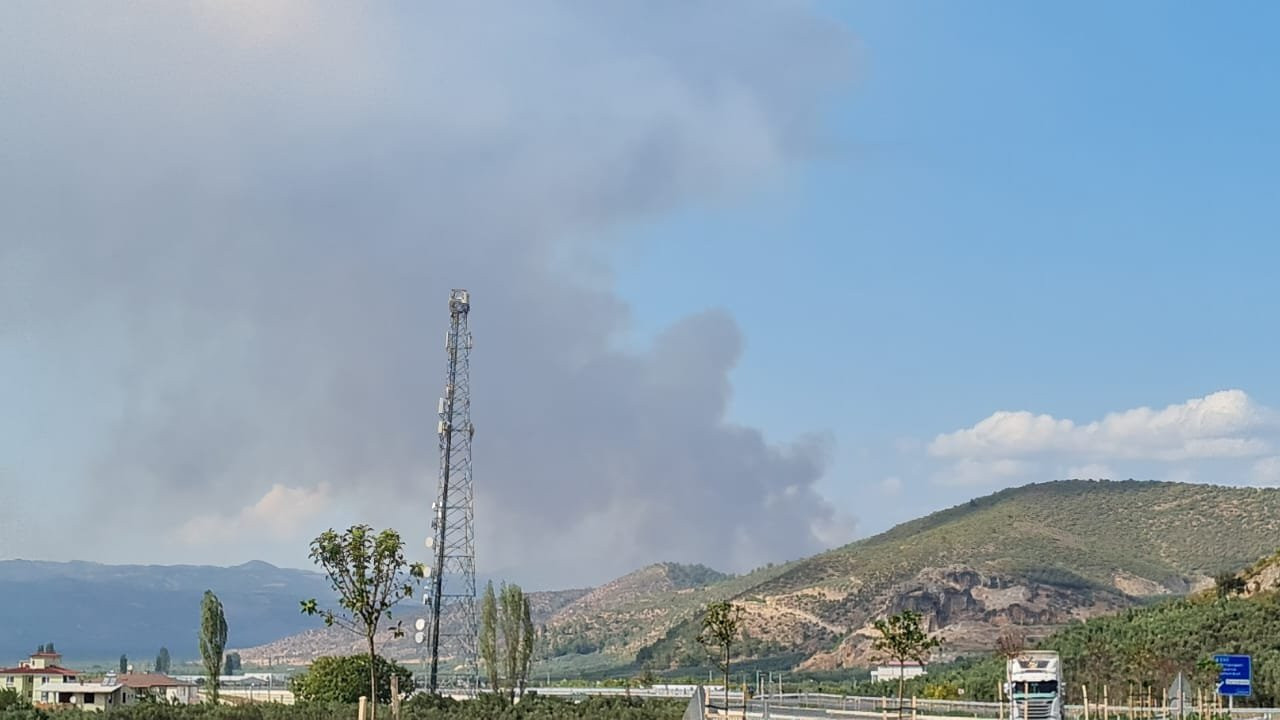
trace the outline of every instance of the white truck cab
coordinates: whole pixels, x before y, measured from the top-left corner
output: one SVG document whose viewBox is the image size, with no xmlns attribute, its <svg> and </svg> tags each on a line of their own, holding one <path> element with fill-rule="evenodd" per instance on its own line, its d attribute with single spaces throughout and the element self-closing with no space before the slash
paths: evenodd
<svg viewBox="0 0 1280 720">
<path fill-rule="evenodd" d="M 1026 651 L 1007 661 L 1007 673 L 1006 696 L 1010 704 L 1009 720 L 1063 720 L 1061 664 L 1058 653 L 1050 651 Z"/>
</svg>

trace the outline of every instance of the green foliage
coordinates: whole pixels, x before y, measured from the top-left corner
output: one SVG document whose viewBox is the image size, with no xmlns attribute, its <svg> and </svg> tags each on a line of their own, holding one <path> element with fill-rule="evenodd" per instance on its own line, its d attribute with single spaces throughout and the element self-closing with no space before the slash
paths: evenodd
<svg viewBox="0 0 1280 720">
<path fill-rule="evenodd" d="M 315 660 L 305 673 L 293 677 L 290 682 L 290 688 L 298 702 L 311 703 L 357 703 L 360 696 L 369 696 L 370 661 L 368 656 L 363 655 L 339 657 L 322 657 Z M 391 698 L 391 678 L 394 674 L 398 679 L 398 688 L 402 698 L 407 698 L 416 686 L 412 672 L 403 666 L 375 655 L 375 673 L 379 698 Z"/>
<path fill-rule="evenodd" d="M 1249 702 L 1263 707 L 1280 704 L 1280 649 L 1275 648 L 1275 638 L 1280 637 L 1280 597 L 1273 591 L 1251 597 L 1220 599 L 1213 595 L 1170 601 L 1076 624 L 1047 638 L 1038 648 L 1060 653 L 1069 701 L 1079 703 L 1081 686 L 1089 686 L 1092 699 L 1098 699 L 1101 687 L 1110 687 L 1112 702 L 1121 701 L 1130 690 L 1144 696 L 1149 688 L 1155 694 L 1168 687 L 1180 671 L 1185 674 L 1194 687 L 1212 692 L 1218 670 L 1211 657 L 1219 653 L 1240 653 L 1254 656 L 1254 695 Z M 964 660 L 931 669 L 927 677 L 906 681 L 907 692 L 921 694 L 928 684 L 951 685 L 966 689 L 965 698 L 977 700 L 995 700 L 995 688 L 1003 677 L 1004 658 L 994 656 Z M 892 683 L 881 683 L 867 688 L 871 694 L 890 694 Z"/>
<path fill-rule="evenodd" d="M 206 590 L 203 597 L 201 608 L 201 622 L 199 636 L 199 647 L 206 678 L 206 685 L 211 703 L 217 704 L 219 691 L 219 679 L 228 630 L 222 603 L 212 591 Z"/>
<path fill-rule="evenodd" d="M 161 647 L 156 656 L 154 668 L 157 673 L 168 674 L 171 669 L 171 659 L 169 651 L 166 647 Z"/>
<path fill-rule="evenodd" d="M 721 669 L 724 679 L 724 707 L 728 709 L 729 674 L 731 667 L 732 645 L 743 636 L 742 607 L 727 601 L 720 601 L 708 605 L 702 617 L 701 630 L 697 638 L 698 643 L 709 650 L 714 650 L 717 666 Z"/>
<path fill-rule="evenodd" d="M 490 581 L 483 597 L 479 650 L 492 689 L 512 702 L 524 695 L 536 640 L 529 599 L 518 585 L 503 583 L 497 597 Z"/>
<path fill-rule="evenodd" d="M 0 689 L 0 711 L 8 710 L 25 706 L 24 698 L 19 694 L 17 690 L 12 688 Z"/>
<path fill-rule="evenodd" d="M 481 626 L 478 641 L 478 651 L 479 657 L 484 666 L 489 682 L 489 687 L 497 692 L 500 686 L 500 679 L 499 675 L 501 666 L 497 652 L 497 604 L 492 581 L 488 581 L 482 601 Z"/>
<path fill-rule="evenodd" d="M 929 636 L 921 627 L 922 615 L 910 610 L 905 610 L 887 618 L 874 620 L 873 626 L 882 635 L 873 641 L 873 649 L 882 654 L 885 658 L 901 663 L 911 660 L 922 665 L 926 663 L 931 650 L 940 646 L 939 638 Z"/>
<path fill-rule="evenodd" d="M 389 529 L 377 532 L 367 525 L 354 525 L 340 535 L 330 528 L 311 542 L 310 557 L 323 568 L 338 598 L 338 609 L 321 609 L 314 598 L 300 602 L 303 614 L 322 617 L 326 625 L 342 627 L 364 637 L 367 642 L 372 700 L 370 720 L 375 720 L 378 697 L 376 678 L 372 676 L 376 654 L 374 640 L 383 620 L 389 623 L 393 635 L 400 638 L 404 633 L 401 624 L 392 617 L 392 608 L 402 600 L 412 595 L 411 577 L 423 577 L 424 571 L 422 564 L 409 565 L 404 557 L 403 542 L 397 531 Z"/>
<path fill-rule="evenodd" d="M 904 610 L 887 618 L 875 620 L 873 624 L 881 636 L 873 641 L 873 649 L 888 659 L 900 664 L 911 660 L 924 666 L 928 658 L 929 653 L 940 645 L 940 640 L 927 634 L 921 626 L 921 615 L 911 610 Z M 898 702 L 901 710 L 905 679 L 900 671 L 898 682 Z"/>
<path fill-rule="evenodd" d="M 531 662 L 535 637 L 531 616 L 531 611 L 528 599 L 518 585 L 508 585 L 504 583 L 500 591 L 501 605 L 500 621 L 507 672 L 506 680 L 510 687 L 510 694 L 513 700 L 517 697 L 523 696 Z"/>
<path fill-rule="evenodd" d="M 704 566 L 665 563 L 650 566 L 608 584 L 565 608 L 545 630 L 538 645 L 539 667 L 558 672 L 609 666 L 620 672 L 629 672 L 631 668 L 651 667 L 658 669 L 670 668 L 678 654 L 692 667 L 705 662 L 705 655 L 695 642 L 702 610 L 709 603 L 732 598 L 777 575 L 786 568 L 779 566 L 764 568 L 743 576 L 728 576 Z M 668 630 L 677 626 L 683 627 L 677 647 L 655 647 L 636 661 L 636 653 L 662 642 Z"/>
<path fill-rule="evenodd" d="M 123 654 L 119 657 L 118 665 L 118 669 L 119 673 L 123 674 L 128 672 L 128 660 L 127 655 Z"/>
<path fill-rule="evenodd" d="M 392 620 L 391 609 L 403 599 L 412 595 L 411 577 L 422 577 L 424 573 L 421 564 L 410 565 L 405 561 L 402 539 L 396 531 L 389 529 L 376 533 L 369 525 L 354 525 L 340 535 L 330 528 L 311 542 L 310 558 L 322 567 L 338 597 L 339 609 L 321 609 L 315 599 L 301 601 L 303 614 L 321 616 L 328 626 L 339 626 L 372 639 L 383 620 Z M 398 638 L 404 634 L 397 622 L 392 628 Z"/>
<path fill-rule="evenodd" d="M 613 697 L 589 697 L 577 703 L 570 700 L 527 695 L 520 703 L 513 705 L 488 694 L 476 700 L 459 701 L 444 697 L 419 694 L 402 705 L 402 720 L 679 720 L 687 704 L 687 700 Z M 174 705 L 158 703 L 137 703 L 111 709 L 106 713 L 111 720 L 351 720 L 358 712 L 353 704 L 315 702 L 292 705 L 261 703 L 241 705 Z M 0 720 L 54 720 L 66 716 L 66 712 L 24 708 L 0 710 Z"/>
</svg>

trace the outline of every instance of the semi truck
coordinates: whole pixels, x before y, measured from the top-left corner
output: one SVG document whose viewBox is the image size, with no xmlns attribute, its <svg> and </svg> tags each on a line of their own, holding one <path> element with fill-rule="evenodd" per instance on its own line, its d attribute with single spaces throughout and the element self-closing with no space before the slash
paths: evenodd
<svg viewBox="0 0 1280 720">
<path fill-rule="evenodd" d="M 1056 651 L 1027 651 L 1008 659 L 1005 695 L 1009 702 L 1010 711 L 1008 717 L 1012 720 L 1063 720 L 1063 700 L 1060 657 Z"/>
</svg>

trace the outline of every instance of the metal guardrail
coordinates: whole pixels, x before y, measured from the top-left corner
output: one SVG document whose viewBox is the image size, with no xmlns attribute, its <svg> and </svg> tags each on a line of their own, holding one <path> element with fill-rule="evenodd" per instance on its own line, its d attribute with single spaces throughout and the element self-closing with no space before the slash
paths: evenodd
<svg viewBox="0 0 1280 720">
<path fill-rule="evenodd" d="M 793 709 L 819 709 L 840 712 L 894 716 L 898 714 L 897 699 L 892 697 L 870 696 L 849 696 L 819 693 L 788 693 L 759 696 L 752 703 L 758 704 L 767 698 L 770 707 Z M 1000 703 L 991 702 L 903 698 L 904 714 L 912 714 L 918 718 L 924 716 L 965 716 L 977 718 L 996 718 L 1002 716 Z M 1101 720 L 1105 718 L 1141 720 L 1176 720 L 1177 714 L 1165 708 L 1146 708 L 1112 705 L 1106 706 L 1090 703 L 1088 718 Z M 1238 720 L 1280 720 L 1280 708 L 1206 708 L 1205 717 Z M 1065 716 L 1070 720 L 1083 720 L 1085 713 L 1084 705 L 1066 705 Z M 1193 708 L 1188 708 L 1187 716 L 1194 715 Z M 1006 704 L 1002 715 L 1008 717 Z"/>
</svg>

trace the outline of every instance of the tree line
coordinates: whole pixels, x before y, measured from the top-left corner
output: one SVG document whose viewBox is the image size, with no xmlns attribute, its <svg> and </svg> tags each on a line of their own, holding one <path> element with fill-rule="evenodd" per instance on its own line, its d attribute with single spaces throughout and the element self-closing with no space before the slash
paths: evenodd
<svg viewBox="0 0 1280 720">
<path fill-rule="evenodd" d="M 362 658 L 327 658 L 315 662 L 307 672 L 295 679 L 295 695 L 304 702 L 351 701 L 356 690 L 349 681 L 354 669 L 367 678 L 359 692 L 370 698 L 370 720 L 375 720 L 379 702 L 391 697 L 391 677 L 396 677 L 402 697 L 415 690 L 412 673 L 376 655 L 375 637 L 385 626 L 395 638 L 404 636 L 402 622 L 393 615 L 396 605 L 413 594 L 412 580 L 426 577 L 424 565 L 406 561 L 403 541 L 395 529 L 377 531 L 365 524 L 357 524 L 340 533 L 330 528 L 311 542 L 310 558 L 322 568 L 336 596 L 336 607 L 324 607 L 314 598 L 301 601 L 302 613 L 321 618 L 327 626 L 343 628 L 365 639 L 367 651 Z M 512 705 L 524 696 L 536 640 L 529 601 L 519 585 L 503 583 L 498 594 L 489 582 L 482 600 L 478 660 L 494 693 Z"/>
</svg>

